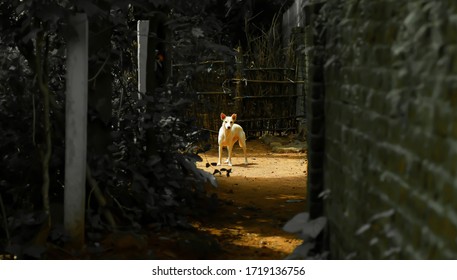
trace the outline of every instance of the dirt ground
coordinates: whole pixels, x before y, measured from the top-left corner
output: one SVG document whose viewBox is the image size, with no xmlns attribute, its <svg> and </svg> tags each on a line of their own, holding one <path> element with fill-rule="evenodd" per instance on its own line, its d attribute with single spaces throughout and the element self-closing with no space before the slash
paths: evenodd
<svg viewBox="0 0 457 280">
<path fill-rule="evenodd" d="M 231 169 L 230 176 L 226 176 L 226 171 L 216 175 L 219 186 L 208 191 L 218 197 L 218 205 L 212 214 L 195 220 L 192 224 L 198 233 L 176 236 L 171 240 L 165 237 L 160 240 L 162 249 L 169 242 L 168 250 L 157 252 L 159 258 L 174 259 L 283 259 L 293 251 L 302 241 L 295 236 L 282 231 L 282 226 L 296 214 L 305 210 L 307 160 L 303 153 L 276 154 L 271 152 L 270 147 L 258 140 L 247 141 L 249 165 L 245 166 L 241 148 L 236 145 L 232 159 L 233 166 L 213 166 L 217 161 L 217 145 L 203 156 L 203 162 L 199 163 L 198 167 L 211 173 L 216 170 Z M 226 150 L 224 150 L 223 161 L 226 157 Z"/>
<path fill-rule="evenodd" d="M 76 258 L 129 259 L 233 259 L 237 260 L 250 259 L 284 259 L 302 242 L 297 237 L 282 230 L 283 225 L 295 215 L 305 211 L 307 159 L 304 153 L 272 153 L 270 147 L 258 140 L 247 141 L 249 165 L 245 166 L 241 148 L 236 146 L 232 159 L 233 166 L 213 166 L 217 161 L 217 146 L 202 156 L 203 160 L 197 167 L 211 173 L 218 169 L 223 173 L 216 175 L 218 187 L 208 187 L 208 197 L 198 208 L 202 211 L 191 214 L 190 227 L 175 229 L 150 230 L 138 235 L 120 232 L 111 234 L 101 242 L 101 247 L 88 249 L 88 256 L 76 256 Z M 53 259 L 63 259 L 74 258 L 69 253 L 56 248 L 49 257 Z M 229 178 L 223 168 L 231 170 Z M 227 155 L 224 149 L 224 161 Z"/>
<path fill-rule="evenodd" d="M 203 170 L 212 173 L 216 170 L 223 171 L 216 175 L 218 187 L 207 187 L 208 196 L 190 217 L 190 225 L 180 229 L 172 228 L 159 230 L 152 228 L 139 235 L 128 232 L 115 232 L 104 238 L 99 247 L 92 245 L 85 254 L 76 256 L 58 247 L 50 250 L 49 259 L 95 258 L 108 259 L 211 259 L 233 260 L 254 259 L 284 259 L 302 242 L 295 235 L 286 233 L 281 227 L 295 215 L 305 211 L 307 159 L 304 153 L 272 153 L 271 147 L 258 140 L 247 141 L 249 164 L 245 166 L 241 148 L 236 145 L 232 159 L 233 166 L 215 166 L 217 161 L 217 146 L 202 156 L 204 160 L 197 165 Z M 231 169 L 230 176 L 223 169 Z M 226 159 L 226 149 L 222 158 Z"/>
<path fill-rule="evenodd" d="M 219 217 L 213 217 L 204 223 L 198 224 L 199 228 L 215 236 L 222 248 L 221 259 L 282 259 L 292 252 L 301 242 L 296 236 L 288 234 L 282 230 L 282 226 L 297 213 L 305 211 L 306 179 L 307 162 L 304 154 L 276 154 L 271 152 L 270 147 L 257 140 L 248 142 L 248 166 L 244 165 L 242 151 L 238 146 L 234 150 L 233 164 L 229 178 L 224 171 L 222 175 L 216 175 L 219 187 L 214 190 L 223 202 L 223 214 Z M 217 162 L 217 151 L 213 148 L 206 156 L 200 167 L 209 171 L 220 168 L 231 169 L 227 165 L 205 168 L 206 162 Z M 227 155 L 225 150 L 223 157 L 224 161 Z"/>
</svg>

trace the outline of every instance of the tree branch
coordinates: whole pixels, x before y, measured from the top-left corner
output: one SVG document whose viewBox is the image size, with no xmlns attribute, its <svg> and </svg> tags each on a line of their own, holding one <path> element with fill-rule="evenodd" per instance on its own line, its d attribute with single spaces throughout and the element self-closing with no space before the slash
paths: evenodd
<svg viewBox="0 0 457 280">
<path fill-rule="evenodd" d="M 108 222 L 108 223 L 112 228 L 116 228 L 116 223 L 112 214 L 107 207 L 107 203 L 106 199 L 101 191 L 97 181 L 92 177 L 89 165 L 87 165 L 86 172 L 86 179 L 88 183 L 88 184 L 91 188 L 90 194 L 94 193 L 95 197 L 96 198 L 99 205 L 103 210 L 103 213 Z M 89 204 L 88 202 L 88 206 L 89 208 Z"/>
<path fill-rule="evenodd" d="M 103 69 L 108 61 L 110 57 L 110 54 L 108 54 L 104 62 L 101 66 L 97 72 L 93 77 L 88 80 L 88 82 L 90 82 L 96 79 Z"/>
</svg>

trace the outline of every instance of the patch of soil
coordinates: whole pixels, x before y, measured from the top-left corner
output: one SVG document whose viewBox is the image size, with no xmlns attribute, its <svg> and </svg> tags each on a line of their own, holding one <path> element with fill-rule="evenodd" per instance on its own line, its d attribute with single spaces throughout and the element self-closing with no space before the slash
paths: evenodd
<svg viewBox="0 0 457 280">
<path fill-rule="evenodd" d="M 202 156 L 203 160 L 197 167 L 212 173 L 216 170 L 231 169 L 229 177 L 226 176 L 227 172 L 222 171 L 220 175 L 216 175 L 219 187 L 208 190 L 219 198 L 220 204 L 217 211 L 207 217 L 194 221 L 193 226 L 212 238 L 206 239 L 215 242 L 215 254 L 211 254 L 213 259 L 283 259 L 293 251 L 302 241 L 295 236 L 282 231 L 282 226 L 296 214 L 305 211 L 307 161 L 304 153 L 284 153 L 278 154 L 272 153 L 270 147 L 258 140 L 247 141 L 249 165 L 245 165 L 241 150 L 236 144 L 232 158 L 233 167 L 227 165 L 206 167 L 208 163 L 216 163 L 218 157 L 217 146 Z M 227 151 L 224 149 L 223 160 L 227 158 Z"/>
<path fill-rule="evenodd" d="M 282 230 L 283 225 L 295 215 L 305 211 L 307 159 L 304 153 L 271 153 L 271 147 L 257 140 L 247 142 L 249 164 L 245 166 L 241 148 L 236 145 L 232 158 L 233 166 L 214 166 L 218 157 L 217 146 L 203 155 L 203 162 L 198 163 L 198 167 L 212 174 L 215 170 L 232 169 L 228 177 L 226 170 L 216 176 L 218 187 L 208 187 L 209 198 L 202 202 L 201 209 L 192 214 L 191 228 L 157 230 L 154 226 L 142 234 L 122 233 L 112 233 L 100 243 L 87 248 L 88 255 L 73 256 L 68 252 L 57 249 L 52 252 L 51 259 L 87 258 L 118 259 L 231 259 L 239 260 L 248 259 L 282 259 L 289 255 L 302 241 L 295 236 Z M 224 150 L 224 161 L 228 153 Z"/>
</svg>

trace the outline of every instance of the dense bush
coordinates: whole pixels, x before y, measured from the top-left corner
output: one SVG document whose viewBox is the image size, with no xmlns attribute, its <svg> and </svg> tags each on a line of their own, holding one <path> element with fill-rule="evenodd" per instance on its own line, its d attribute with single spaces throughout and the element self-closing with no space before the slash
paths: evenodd
<svg viewBox="0 0 457 280">
<path fill-rule="evenodd" d="M 134 1 L 129 5 L 118 3 L 123 1 L 0 1 L 0 156 L 0 211 L 0 252 L 7 252 L 23 257 L 45 257 L 47 241 L 59 246 L 66 238 L 62 230 L 63 193 L 64 187 L 65 41 L 65 36 L 72 32 L 66 23 L 67 17 L 77 10 L 87 12 L 90 21 L 102 21 L 111 29 L 111 49 L 107 59 L 100 69 L 112 77 L 111 117 L 102 124 L 110 131 L 110 143 L 105 154 L 88 154 L 88 180 L 86 224 L 87 237 L 91 240 L 99 240 L 104 231 L 115 229 L 137 231 L 147 224 L 159 226 L 188 226 L 185 217 L 203 196 L 205 183 L 215 184 L 214 177 L 196 168 L 195 161 L 200 160 L 197 152 L 201 134 L 195 129 L 192 120 L 184 117 L 187 109 L 194 96 L 184 82 L 178 80 L 173 84 L 166 84 L 139 99 L 136 84 L 136 20 L 154 15 L 151 11 L 170 13 L 170 28 L 176 30 L 174 45 L 179 52 L 177 59 L 185 60 L 191 57 L 198 59 L 199 54 L 195 52 L 196 39 L 203 42 L 199 51 L 205 55 L 226 49 L 213 43 L 196 28 L 194 22 L 203 23 L 203 18 L 196 19 L 195 14 L 184 15 L 180 1 L 172 1 L 170 6 L 164 6 L 162 1 Z M 44 183 L 48 186 L 51 228 L 46 228 L 47 217 L 43 197 Z M 90 57 L 91 64 L 101 60 L 106 53 L 99 52 Z M 145 152 L 146 141 L 154 141 L 153 148 Z M 89 119 L 99 118 L 96 112 L 89 110 Z M 90 86 L 95 86 L 98 77 L 92 77 Z M 179 20 L 173 20 L 173 13 L 178 15 Z M 50 123 L 50 128 L 46 130 L 46 122 Z M 49 181 L 43 179 L 49 173 Z M 49 99 L 44 98 L 47 91 Z M 45 157 L 49 151 L 50 159 Z"/>
</svg>

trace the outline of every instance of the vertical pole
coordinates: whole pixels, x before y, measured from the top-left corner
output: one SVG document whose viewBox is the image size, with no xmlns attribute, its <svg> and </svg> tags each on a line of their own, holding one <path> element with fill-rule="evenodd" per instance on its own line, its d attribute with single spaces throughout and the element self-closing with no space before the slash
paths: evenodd
<svg viewBox="0 0 457 280">
<path fill-rule="evenodd" d="M 76 249 L 82 248 L 84 244 L 85 210 L 86 157 L 87 139 L 87 117 L 88 83 L 88 22 L 86 14 L 78 14 L 70 18 L 70 24 L 77 33 L 73 37 L 68 39 L 67 52 L 66 116 L 65 150 L 65 182 L 64 205 L 64 227 L 71 240 L 69 245 Z"/>
<path fill-rule="evenodd" d="M 241 85 L 243 77 L 243 58 L 242 49 L 240 45 L 236 50 L 237 51 L 236 56 L 236 78 L 235 99 L 235 112 L 239 114 L 241 114 L 240 113 L 242 109 L 242 95 L 241 91 L 242 89 Z"/>
<path fill-rule="evenodd" d="M 138 20 L 137 23 L 137 52 L 138 82 L 137 80 L 138 86 L 138 100 L 141 100 L 146 93 L 148 89 L 147 88 L 147 61 L 148 53 L 149 31 L 149 20 Z M 143 112 L 146 108 L 138 108 L 139 112 Z M 144 118 L 140 115 L 140 123 L 144 122 Z M 139 132 L 143 131 L 142 125 L 139 126 Z M 135 136 L 134 141 L 136 144 L 137 140 L 137 136 Z"/>
<path fill-rule="evenodd" d="M 146 84 L 147 76 L 147 58 L 149 31 L 149 20 L 139 20 L 137 23 L 137 31 L 138 53 L 137 57 L 138 61 L 138 91 L 143 94 L 145 94 L 147 90 Z"/>
<path fill-rule="evenodd" d="M 292 35 L 294 44 L 295 54 L 295 80 L 299 81 L 303 81 L 306 77 L 305 60 L 305 55 L 301 51 L 299 47 L 305 46 L 305 37 L 304 28 L 297 27 L 292 30 Z M 306 110 L 305 101 L 306 103 L 305 92 L 305 85 L 301 83 L 296 83 L 296 93 L 297 97 L 296 106 L 296 114 L 299 125 L 298 132 L 304 132 Z M 304 136 L 305 135 L 299 135 Z"/>
</svg>

